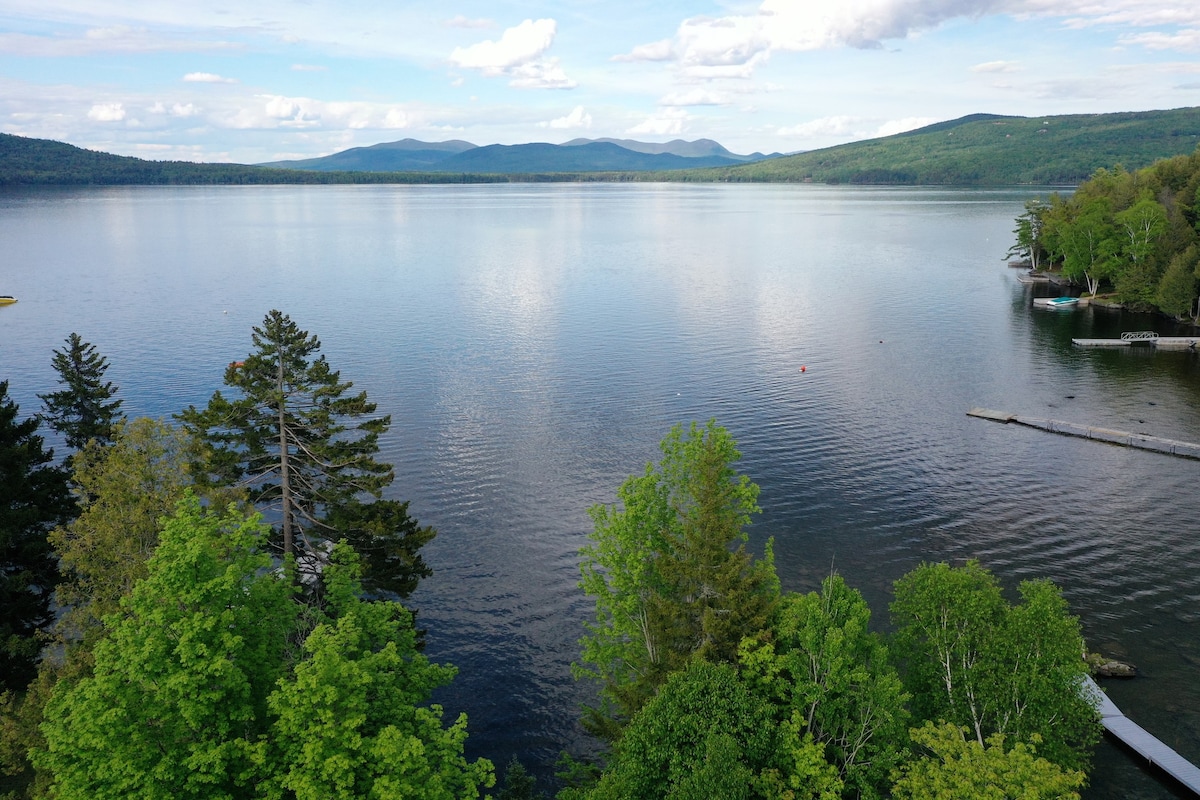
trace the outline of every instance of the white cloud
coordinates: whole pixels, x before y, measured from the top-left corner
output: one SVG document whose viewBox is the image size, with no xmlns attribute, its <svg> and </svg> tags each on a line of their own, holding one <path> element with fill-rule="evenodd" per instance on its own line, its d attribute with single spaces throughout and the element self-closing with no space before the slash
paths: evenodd
<svg viewBox="0 0 1200 800">
<path fill-rule="evenodd" d="M 328 71 L 328 67 L 321 65 L 316 65 L 300 64 L 298 63 L 291 66 L 291 71 L 308 72 L 323 72 Z"/>
<path fill-rule="evenodd" d="M 777 135 L 788 138 L 803 140 L 827 140 L 834 139 L 844 141 L 884 137 L 917 129 L 941 120 L 936 118 L 924 117 L 910 117 L 879 122 L 868 118 L 842 115 L 821 118 L 793 126 L 776 129 Z"/>
<path fill-rule="evenodd" d="M 875 132 L 873 137 L 883 137 L 918 129 L 939 122 L 939 118 L 927 117 L 908 117 L 884 122 Z"/>
<path fill-rule="evenodd" d="M 674 46 L 671 38 L 634 47 L 631 53 L 613 56 L 610 60 L 619 62 L 662 61 L 667 61 L 675 58 Z"/>
<path fill-rule="evenodd" d="M 630 53 L 613 58 L 619 61 L 674 60 L 683 79 L 747 78 L 776 51 L 808 51 L 841 47 L 879 49 L 886 41 L 906 39 L 954 20 L 1006 14 L 1019 19 L 1056 19 L 1068 29 L 1097 26 L 1172 27 L 1172 32 L 1152 31 L 1124 36 L 1121 41 L 1154 49 L 1200 50 L 1200 4 L 1190 0 L 842 0 L 836 3 L 813 0 L 764 0 L 755 13 L 717 17 L 692 17 L 681 22 L 673 38 L 635 47 Z M 979 65 L 974 71 L 1001 72 L 1016 68 L 1011 62 L 992 62 Z"/>
<path fill-rule="evenodd" d="M 1140 45 L 1152 50 L 1159 50 L 1200 51 L 1200 29 L 1185 29 L 1171 34 L 1160 32 L 1148 32 L 1123 36 L 1120 40 L 1122 44 Z"/>
<path fill-rule="evenodd" d="M 461 14 L 459 14 L 443 23 L 448 27 L 470 29 L 486 29 L 496 27 L 496 23 L 491 19 L 481 18 L 474 19 L 468 18 Z"/>
<path fill-rule="evenodd" d="M 102 103 L 93 105 L 87 114 L 88 118 L 94 121 L 101 122 L 114 122 L 123 121 L 126 117 L 126 112 L 122 103 L 116 102 L 112 103 Z"/>
<path fill-rule="evenodd" d="M 207 83 L 215 83 L 230 84 L 238 82 L 234 79 L 226 78 L 217 74 L 204 72 L 192 72 L 184 75 L 182 79 L 184 82 Z"/>
<path fill-rule="evenodd" d="M 1009 73 L 1019 71 L 1021 67 L 1015 62 L 999 60 L 977 64 L 969 68 L 972 73 Z"/>
<path fill-rule="evenodd" d="M 220 114 L 209 114 L 209 118 L 220 127 L 235 129 L 255 129 L 270 130 L 279 128 L 328 131 L 390 130 L 427 126 L 428 113 L 420 108 L 408 108 L 394 105 L 355 101 L 328 102 L 305 97 L 292 97 L 280 95 L 257 95 L 254 102 L 230 109 Z"/>
<path fill-rule="evenodd" d="M 865 119 L 842 115 L 821 118 L 793 126 L 780 128 L 776 132 L 779 136 L 803 139 L 825 137 L 841 137 L 852 134 L 860 134 Z"/>
<path fill-rule="evenodd" d="M 575 107 L 568 115 L 546 122 L 542 122 L 538 123 L 539 127 L 555 129 L 571 129 L 590 128 L 592 124 L 592 116 L 585 111 L 584 107 L 580 105 Z"/>
<path fill-rule="evenodd" d="M 579 85 L 575 81 L 568 78 L 560 66 L 558 58 L 553 58 L 516 66 L 511 70 L 512 80 L 509 85 L 518 88 L 551 89 L 572 89 Z"/>
<path fill-rule="evenodd" d="M 567 77 L 556 58 L 542 58 L 554 41 L 557 25 L 554 19 L 526 20 L 517 26 L 506 29 L 498 41 L 487 40 L 465 48 L 455 48 L 449 59 L 457 66 L 478 70 L 487 77 L 511 77 L 510 86 L 524 88 L 570 89 L 578 84 Z"/>
<path fill-rule="evenodd" d="M 660 136 L 679 135 L 684 133 L 689 116 L 685 110 L 678 108 L 666 108 L 651 116 L 641 123 L 628 130 L 628 134 L 644 134 Z"/>
<path fill-rule="evenodd" d="M 102 54 L 128 54 L 166 52 L 209 52 L 241 49 L 241 45 L 229 41 L 209 40 L 202 36 L 173 36 L 128 26 L 111 26 L 86 30 L 82 35 L 39 35 L 23 33 L 0 33 L 0 53 L 16 56 L 35 57 L 83 57 Z"/>
<path fill-rule="evenodd" d="M 451 61 L 461 67 L 481 70 L 486 75 L 492 77 L 504 75 L 514 68 L 534 61 L 550 48 L 556 33 L 556 22 L 552 19 L 540 19 L 536 21 L 527 19 L 517 26 L 505 30 L 499 41 L 487 40 L 465 48 L 455 48 L 450 57 Z"/>
<path fill-rule="evenodd" d="M 728 94 L 701 88 L 695 88 L 685 92 L 676 92 L 668 94 L 659 100 L 659 106 L 717 106 L 730 104 L 733 100 Z"/>
</svg>

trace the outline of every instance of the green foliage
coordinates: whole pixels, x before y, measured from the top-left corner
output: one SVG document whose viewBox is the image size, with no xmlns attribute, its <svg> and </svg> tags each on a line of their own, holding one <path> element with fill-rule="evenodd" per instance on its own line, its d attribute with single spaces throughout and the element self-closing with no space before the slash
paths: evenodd
<svg viewBox="0 0 1200 800">
<path fill-rule="evenodd" d="M 483 758 L 468 764 L 461 753 L 467 735 L 465 714 L 447 729 L 442 728 L 440 706 L 423 707 L 433 689 L 451 682 L 455 669 L 432 664 L 419 652 L 411 614 L 398 603 L 362 601 L 357 554 L 343 542 L 336 546 L 325 574 L 330 619 L 316 626 L 304 642 L 304 657 L 290 678 L 281 681 L 267 702 L 277 718 L 273 732 L 280 768 L 267 797 L 294 797 L 298 800 L 353 800 L 360 797 L 441 800 L 478 797 L 478 785 L 494 785 L 493 765 Z"/>
<path fill-rule="evenodd" d="M 536 779 L 530 775 L 524 766 L 514 755 L 505 769 L 503 788 L 498 792 L 497 800 L 536 800 L 546 797 L 544 793 L 536 792 Z"/>
<path fill-rule="evenodd" d="M 78 451 L 93 438 L 103 446 L 111 443 L 114 426 L 123 418 L 119 411 L 122 400 L 113 398 L 118 388 L 112 383 L 103 380 L 109 365 L 92 344 L 83 341 L 79 335 L 73 332 L 68 336 L 64 350 L 55 350 L 52 364 L 64 389 L 40 396 L 46 411 L 40 416 L 47 426 L 64 436 L 68 447 Z"/>
<path fill-rule="evenodd" d="M 357 557 L 346 544 L 337 545 L 322 576 L 327 602 L 322 612 L 307 611 L 294 600 L 296 588 L 263 549 L 268 527 L 231 507 L 224 513 L 205 512 L 190 491 L 163 529 L 145 576 L 122 602 L 120 612 L 105 617 L 107 633 L 95 647 L 92 675 L 56 684 L 41 726 L 46 742 L 32 753 L 36 767 L 51 778 L 50 795 L 56 798 L 298 798 L 470 798 L 494 782 L 491 765 L 483 759 L 468 764 L 462 756 L 466 717 L 443 729 L 439 706 L 425 706 L 431 691 L 452 679 L 454 668 L 430 664 L 418 650 L 410 613 L 397 603 L 362 601 Z M 301 653 L 293 646 L 303 636 Z"/>
<path fill-rule="evenodd" d="M 45 749 L 34 753 L 34 764 L 53 775 L 53 796 L 60 800 L 118 798 L 230 798 L 244 796 L 263 777 L 262 738 L 267 732 L 265 697 L 286 668 L 284 657 L 297 614 L 290 584 L 282 579 L 260 548 L 266 527 L 232 510 L 222 514 L 205 514 L 191 496 L 167 522 L 147 574 L 123 603 L 123 613 L 108 616 L 109 635 L 95 647 L 94 675 L 55 692 L 45 710 Z"/>
<path fill-rule="evenodd" d="M 993 576 L 974 561 L 958 569 L 942 563 L 923 565 L 896 581 L 892 617 L 897 629 L 896 650 L 905 665 L 904 681 L 913 698 L 913 711 L 919 720 L 944 720 L 969 728 L 980 745 L 992 734 L 1010 735 L 1027 743 L 1037 734 L 1044 739 L 1041 751 L 1046 758 L 1066 768 L 1085 767 L 1101 731 L 1096 709 L 1080 695 L 1079 686 L 1087 672 L 1078 620 L 1070 615 L 1058 589 L 1047 581 L 1025 581 L 1018 588 L 1023 603 L 1012 607 L 1005 601 Z"/>
<path fill-rule="evenodd" d="M 146 573 L 146 563 L 156 547 L 162 518 L 172 514 L 190 482 L 187 466 L 196 445 L 181 431 L 155 420 L 141 419 L 115 424 L 111 445 L 104 446 L 95 437 L 71 458 L 72 482 L 81 511 L 77 518 L 47 535 L 63 575 L 55 597 L 61 611 L 45 656 L 39 661 L 37 676 L 20 699 L 14 698 L 6 712 L 0 742 L 9 771 L 29 782 L 34 776 L 26 755 L 45 744 L 39 728 L 46 704 L 58 685 L 61 692 L 91 674 L 94 644 L 104 635 L 102 617 L 120 611 L 120 601 Z M 47 777 L 42 774 L 33 790 L 36 797 Z"/>
<path fill-rule="evenodd" d="M 653 699 L 635 715 L 618 744 L 611 764 L 590 796 L 594 800 L 648 800 L 655 798 L 702 800 L 709 798 L 815 798 L 831 800 L 840 796 L 841 784 L 834 769 L 821 757 L 821 746 L 806 735 L 800 736 L 801 724 L 777 725 L 774 705 L 741 680 L 732 665 L 694 661 L 683 671 L 672 675 Z"/>
<path fill-rule="evenodd" d="M 364 583 L 369 590 L 408 595 L 429 571 L 417 551 L 436 534 L 431 527 L 420 527 L 407 515 L 407 504 L 380 498 L 395 476 L 390 465 L 376 461 L 379 437 L 390 427 L 390 416 L 377 416 L 365 392 L 347 394 L 353 384 L 340 378 L 320 352 L 320 340 L 300 329 L 287 315 L 273 309 L 253 332 L 254 352 L 227 368 L 224 382 L 238 393 L 237 399 L 228 399 L 218 390 L 203 411 L 191 406 L 179 416 L 189 431 L 209 446 L 205 484 L 246 487 L 253 503 L 279 523 L 284 554 L 296 553 L 306 572 L 317 573 L 328 543 L 344 538 L 364 556 Z"/>
<path fill-rule="evenodd" d="M 1029 262 L 1031 267 L 1036 270 L 1044 255 L 1042 240 L 1046 217 L 1049 207 L 1045 202 L 1038 198 L 1024 203 L 1025 212 L 1016 219 L 1017 226 L 1013 232 L 1016 237 L 1015 242 L 1006 255 L 1006 258 L 1018 257 Z"/>
<path fill-rule="evenodd" d="M 1084 772 L 1066 770 L 1035 754 L 1036 740 L 1032 745 L 1018 742 L 1005 749 L 1005 737 L 997 734 L 988 738 L 985 745 L 964 735 L 964 730 L 948 722 L 937 726 L 927 722 L 924 727 L 911 731 L 914 742 L 928 750 L 930 754 L 910 762 L 897 772 L 893 796 L 898 800 L 960 800 L 965 797 L 980 800 L 1080 800 L 1077 791 L 1086 783 Z"/>
<path fill-rule="evenodd" d="M 607 713 L 628 719 L 666 678 L 693 658 L 732 663 L 742 637 L 766 629 L 779 592 L 769 548 L 766 559 L 756 563 L 745 549 L 745 527 L 757 509 L 758 487 L 733 468 L 740 455 L 729 433 L 711 420 L 705 428 L 675 426 L 661 444 L 663 459 L 639 476 L 631 476 L 617 491 L 623 508 L 596 506 L 589 510 L 595 524 L 590 545 L 582 549 L 582 589 L 596 599 L 596 617 L 582 641 L 582 660 L 593 666 L 577 672 L 600 679 L 608 708 L 591 716 L 593 729 L 612 737 L 617 731 L 603 722 Z"/>
<path fill-rule="evenodd" d="M 1100 197 L 1082 202 L 1077 211 L 1069 215 L 1061 213 L 1065 207 L 1061 203 L 1053 205 L 1044 236 L 1049 240 L 1054 255 L 1061 259 L 1061 270 L 1066 277 L 1087 282 L 1089 293 L 1095 293 L 1101 280 L 1110 280 L 1115 276 L 1119 263 L 1117 259 L 1121 244 L 1113 217 L 1110 199 Z"/>
<path fill-rule="evenodd" d="M 36 659 L 40 648 L 38 634 L 52 623 L 51 599 L 59 574 L 47 536 L 52 528 L 69 520 L 75 512 L 66 471 L 53 464 L 54 455 L 37 433 L 39 422 L 37 417 L 18 422 L 19 406 L 8 397 L 8 381 L 0 381 L 0 610 L 0 691 L 24 688 L 34 676 Z"/>
<path fill-rule="evenodd" d="M 1110 285 L 1118 300 L 1141 309 L 1157 309 L 1176 317 L 1192 315 L 1196 297 L 1194 248 L 1200 241 L 1200 205 L 1195 201 L 1200 187 L 1200 150 L 1189 156 L 1177 156 L 1132 173 L 1121 170 L 1099 170 L 1067 200 L 1054 196 L 1047 212 L 1040 243 L 1066 277 L 1086 281 L 1090 293 L 1097 293 L 1102 282 Z"/>
<path fill-rule="evenodd" d="M 782 709 L 793 712 L 816 742 L 824 746 L 825 757 L 837 767 L 840 778 L 859 797 L 877 797 L 886 790 L 891 772 L 904 757 L 907 726 L 906 695 L 880 636 L 869 631 L 870 610 L 859 592 L 847 586 L 841 577 L 833 574 L 823 582 L 821 593 L 784 595 L 771 633 L 742 643 L 742 660 L 747 677 Z"/>
<path fill-rule="evenodd" d="M 1168 268 L 1158 286 L 1155 303 L 1163 312 L 1176 317 L 1191 316 L 1194 322 L 1200 317 L 1200 307 L 1197 307 L 1197 300 L 1200 295 L 1200 246 L 1194 243 L 1172 258 Z"/>
<path fill-rule="evenodd" d="M 146 574 L 146 564 L 157 546 L 162 517 L 170 516 L 192 483 L 189 466 L 198 456 L 198 444 L 182 430 L 160 421 L 142 418 L 114 425 L 111 445 L 102 447 L 98 438 L 91 441 L 72 458 L 73 480 L 81 510 L 78 518 L 49 534 L 63 574 L 57 601 L 68 610 L 60 623 L 64 642 L 92 642 L 99 634 L 103 617 L 120 610 L 120 602 Z"/>
</svg>

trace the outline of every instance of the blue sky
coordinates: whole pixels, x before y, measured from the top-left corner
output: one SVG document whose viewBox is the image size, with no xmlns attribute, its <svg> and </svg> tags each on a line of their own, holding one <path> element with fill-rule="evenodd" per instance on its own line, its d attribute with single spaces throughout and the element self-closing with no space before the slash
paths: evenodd
<svg viewBox="0 0 1200 800">
<path fill-rule="evenodd" d="M 739 3 L 624 0 L 365 2 L 358 0 L 246 0 L 231 2 L 139 0 L 5 0 L 0 6 L 0 130 L 143 158 L 252 162 L 323 155 L 356 146 L 408 138 L 508 144 L 604 137 L 656 140 L 713 138 L 736 152 L 792 152 L 893 133 L 975 112 L 1031 116 L 1200 106 L 1200 3 L 1195 0 L 783 0 Z"/>
</svg>

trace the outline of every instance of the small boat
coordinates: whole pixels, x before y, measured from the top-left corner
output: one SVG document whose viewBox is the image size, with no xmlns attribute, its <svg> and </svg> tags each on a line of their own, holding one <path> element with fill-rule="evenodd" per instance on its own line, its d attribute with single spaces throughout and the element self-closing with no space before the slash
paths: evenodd
<svg viewBox="0 0 1200 800">
<path fill-rule="evenodd" d="M 1045 298 L 1035 298 L 1033 302 L 1035 306 L 1053 309 L 1060 309 L 1073 307 L 1079 303 L 1079 297 L 1061 296 L 1063 297 Z"/>
<path fill-rule="evenodd" d="M 16 298 L 10 295 L 0 295 L 0 305 L 7 305 L 12 304 L 17 302 Z"/>
</svg>

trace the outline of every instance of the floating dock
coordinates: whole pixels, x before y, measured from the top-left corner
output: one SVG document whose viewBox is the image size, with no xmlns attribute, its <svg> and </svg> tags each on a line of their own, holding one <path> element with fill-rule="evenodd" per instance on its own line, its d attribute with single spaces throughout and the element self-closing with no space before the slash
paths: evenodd
<svg viewBox="0 0 1200 800">
<path fill-rule="evenodd" d="M 1089 348 L 1102 348 L 1140 346 L 1145 346 L 1161 349 L 1195 350 L 1200 349 L 1200 336 L 1194 337 L 1163 337 L 1152 331 L 1123 332 L 1120 339 L 1071 339 L 1074 346 Z"/>
<path fill-rule="evenodd" d="M 1120 431 L 1043 418 L 1028 417 L 982 408 L 973 408 L 967 412 L 968 416 L 1004 423 L 1013 423 L 1058 434 L 1089 439 L 1186 458 L 1200 460 L 1200 444 L 1162 438 L 1143 434 Z"/>
<path fill-rule="evenodd" d="M 1126 717 L 1089 676 L 1085 680 L 1085 690 L 1095 698 L 1103 725 L 1109 734 L 1140 756 L 1146 759 L 1149 764 L 1161 770 L 1200 797 L 1200 769 L 1186 760 L 1171 748 Z"/>
</svg>

